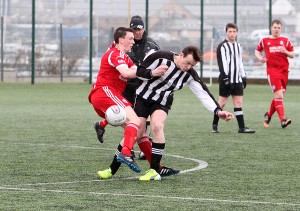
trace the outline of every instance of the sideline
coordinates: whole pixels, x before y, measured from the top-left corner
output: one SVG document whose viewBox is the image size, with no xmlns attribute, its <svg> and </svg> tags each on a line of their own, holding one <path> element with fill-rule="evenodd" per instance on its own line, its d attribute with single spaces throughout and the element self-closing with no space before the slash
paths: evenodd
<svg viewBox="0 0 300 211">
<path fill-rule="evenodd" d="M 47 192 L 69 194 L 91 195 L 96 196 L 102 196 L 104 195 L 118 197 L 122 196 L 123 197 L 128 197 L 133 198 L 131 197 L 148 198 L 146 199 L 153 198 L 163 200 L 168 199 L 166 200 L 171 200 L 192 201 L 212 202 L 227 203 L 248 204 L 256 204 L 281 206 L 291 206 L 296 207 L 300 206 L 300 204 L 291 203 L 277 202 L 258 201 L 240 200 L 228 200 L 224 199 L 224 200 L 219 199 L 207 198 L 203 198 L 183 197 L 169 196 L 155 195 L 151 195 L 129 194 L 119 194 L 115 193 L 93 192 L 83 192 L 79 191 L 61 190 L 51 190 L 41 189 L 19 188 L 15 188 L 1 187 L 0 185 L 0 190 L 22 191 L 35 192 Z"/>
</svg>

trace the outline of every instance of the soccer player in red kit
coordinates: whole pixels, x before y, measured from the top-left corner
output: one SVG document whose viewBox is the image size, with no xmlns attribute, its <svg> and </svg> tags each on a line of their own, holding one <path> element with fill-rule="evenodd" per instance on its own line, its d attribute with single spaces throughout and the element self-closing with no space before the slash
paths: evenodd
<svg viewBox="0 0 300 211">
<path fill-rule="evenodd" d="M 284 93 L 286 90 L 288 81 L 289 65 L 288 58 L 294 58 L 294 49 L 292 44 L 288 38 L 281 35 L 282 24 L 281 21 L 276 19 L 272 21 L 271 26 L 271 35 L 261 39 L 255 51 L 255 55 L 260 62 L 266 63 L 267 69 L 267 77 L 270 85 L 274 94 L 274 98 L 271 103 L 269 111 L 265 113 L 264 118 L 264 127 L 268 128 L 272 116 L 276 111 L 278 114 L 282 128 L 284 128 L 290 124 L 291 124 L 291 119 L 287 119 L 285 115 L 284 107 L 283 102 Z M 263 57 L 261 53 L 264 49 L 265 57 Z"/>
<path fill-rule="evenodd" d="M 111 105 L 119 105 L 125 109 L 127 117 L 125 125 L 123 125 L 124 129 L 124 142 L 122 152 L 119 153 L 118 157 L 118 161 L 127 164 L 133 171 L 140 172 L 139 168 L 131 157 L 131 149 L 133 148 L 137 134 L 138 129 L 140 125 L 140 121 L 131 106 L 133 106 L 122 95 L 125 89 L 127 81 L 127 78 L 136 78 L 136 71 L 137 67 L 135 65 L 126 53 L 130 51 L 134 43 L 134 38 L 132 29 L 121 27 L 114 31 L 114 38 L 116 45 L 115 47 L 108 50 L 103 56 L 101 60 L 100 69 L 98 73 L 97 79 L 89 95 L 89 100 L 96 112 L 100 117 L 105 118 L 105 112 Z M 106 123 L 102 121 L 102 125 Z"/>
<path fill-rule="evenodd" d="M 136 172 L 140 172 L 141 171 L 131 156 L 131 151 L 136 141 L 137 134 L 140 124 L 139 118 L 134 111 L 130 102 L 122 96 L 126 86 L 128 78 L 137 78 L 137 67 L 126 53 L 130 51 L 134 43 L 133 29 L 122 27 L 120 27 L 115 30 L 114 35 L 115 46 L 109 49 L 103 56 L 101 60 L 100 69 L 98 73 L 97 79 L 89 95 L 89 101 L 93 106 L 95 111 L 100 117 L 105 118 L 105 113 L 108 108 L 113 105 L 118 105 L 125 109 L 127 118 L 123 126 L 124 130 L 123 147 L 121 152 L 117 156 L 117 161 L 127 165 Z M 162 66 L 161 66 L 148 74 L 154 77 L 163 75 L 167 68 Z M 108 122 L 105 120 L 97 123 L 103 128 Z"/>
</svg>

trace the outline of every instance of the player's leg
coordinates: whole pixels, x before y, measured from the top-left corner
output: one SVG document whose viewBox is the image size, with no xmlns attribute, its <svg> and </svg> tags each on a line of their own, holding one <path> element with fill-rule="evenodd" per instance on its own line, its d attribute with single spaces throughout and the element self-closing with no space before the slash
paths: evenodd
<svg viewBox="0 0 300 211">
<path fill-rule="evenodd" d="M 284 95 L 285 89 L 286 91 L 287 78 L 287 74 L 284 74 L 280 75 L 272 75 L 269 77 L 269 81 L 274 93 L 274 107 L 278 115 L 282 128 L 284 128 L 290 124 L 291 124 L 291 120 L 286 118 L 285 113 L 283 101 Z"/>
<path fill-rule="evenodd" d="M 152 139 L 153 138 L 150 138 L 151 129 L 150 122 L 150 116 L 149 116 L 146 121 L 146 127 L 145 131 L 143 135 L 144 139 L 147 137 L 147 138 L 150 142 L 151 145 Z M 139 153 L 139 159 L 142 160 L 146 160 L 146 156 L 144 151 L 141 148 L 141 151 Z"/>
<path fill-rule="evenodd" d="M 230 86 L 224 84 L 222 80 L 220 83 L 219 81 L 219 98 L 218 102 L 221 109 L 223 109 L 227 102 L 230 95 Z M 214 114 L 212 125 L 212 132 L 215 133 L 219 133 L 218 126 L 219 121 L 219 117 L 218 116 Z"/>
<path fill-rule="evenodd" d="M 269 111 L 267 111 L 264 115 L 264 121 L 263 123 L 265 128 L 268 128 L 269 126 L 269 124 L 273 115 L 276 111 L 275 104 L 275 97 L 274 97 L 271 102 L 269 107 Z M 269 84 L 271 88 L 273 93 L 274 93 L 276 81 L 276 77 L 273 75 L 268 74 L 267 76 Z"/>
<path fill-rule="evenodd" d="M 214 114 L 212 125 L 212 132 L 215 133 L 219 133 L 218 127 L 219 119 L 218 115 L 216 115 Z M 225 97 L 219 96 L 219 98 L 218 102 L 221 108 L 223 109 L 223 108 L 226 104 L 228 100 L 228 97 Z"/>
<path fill-rule="evenodd" d="M 127 106 L 125 109 L 127 117 L 126 124 L 127 124 L 124 131 L 124 142 L 122 150 L 117 156 L 117 161 L 125 164 L 129 166 L 132 170 L 136 172 L 140 172 L 141 171 L 131 155 L 131 151 L 136 141 L 136 137 L 138 136 L 138 130 L 141 124 L 140 120 L 134 111 L 131 106 Z"/>
<path fill-rule="evenodd" d="M 144 176 L 140 177 L 140 180 L 160 180 L 160 176 L 157 172 L 160 168 L 160 164 L 164 151 L 165 145 L 164 126 L 165 122 L 167 118 L 167 112 L 163 110 L 155 110 L 151 115 L 151 125 L 153 138 L 152 149 L 152 157 L 151 161 L 150 168 Z"/>
<path fill-rule="evenodd" d="M 236 117 L 238 124 L 239 128 L 238 132 L 241 133 L 255 133 L 255 130 L 250 129 L 245 126 L 244 117 L 242 106 L 242 100 L 243 96 L 232 96 L 234 107 L 234 113 Z"/>
<path fill-rule="evenodd" d="M 98 171 L 98 175 L 100 179 L 108 179 L 112 178 L 113 175 L 115 175 L 121 165 L 121 163 L 117 161 L 117 155 L 121 152 L 122 148 L 122 147 L 121 143 L 120 143 L 117 148 L 116 152 L 113 158 L 112 162 L 109 167 L 109 168 L 102 171 Z"/>
<path fill-rule="evenodd" d="M 238 132 L 241 133 L 255 133 L 255 131 L 250 129 L 245 126 L 244 117 L 242 106 L 243 102 L 243 84 L 241 83 L 237 84 L 232 85 L 231 90 L 231 94 L 234 106 L 234 113 L 236 117 L 238 124 L 239 128 Z"/>
</svg>

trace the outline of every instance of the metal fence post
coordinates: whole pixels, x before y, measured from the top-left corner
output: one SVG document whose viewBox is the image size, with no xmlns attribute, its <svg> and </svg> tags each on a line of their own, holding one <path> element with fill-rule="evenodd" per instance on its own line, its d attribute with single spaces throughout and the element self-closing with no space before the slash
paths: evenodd
<svg viewBox="0 0 300 211">
<path fill-rule="evenodd" d="M 34 84 L 35 74 L 35 0 L 32 0 L 32 50 L 31 57 L 32 55 L 31 62 L 31 84 Z"/>
<path fill-rule="evenodd" d="M 60 81 L 63 82 L 63 39 L 62 32 L 63 34 L 62 29 L 62 23 L 60 23 Z"/>
<path fill-rule="evenodd" d="M 90 27 L 89 32 L 90 30 L 89 39 L 89 82 L 91 85 L 92 81 L 92 64 L 93 48 L 93 31 L 92 33 L 93 29 L 93 0 L 90 0 Z"/>
<path fill-rule="evenodd" d="M 149 2 L 150 1 L 146 0 L 146 4 L 145 8 L 146 14 L 145 15 L 146 17 L 145 18 L 146 26 L 145 29 L 146 27 L 146 31 L 149 35 L 148 21 L 149 21 L 148 17 L 149 19 L 148 15 L 149 17 Z"/>
<path fill-rule="evenodd" d="M 4 26 L 4 19 L 2 15 L 1 20 L 1 82 L 3 82 L 4 78 L 3 72 L 4 70 L 4 49 L 3 51 L 4 47 L 3 48 L 4 43 L 3 41 L 4 39 L 4 32 L 3 34 L 4 29 L 3 24 Z"/>
<path fill-rule="evenodd" d="M 204 21 L 203 23 L 204 19 L 203 17 L 204 15 L 203 9 L 204 5 L 204 0 L 201 0 L 200 9 L 200 18 L 201 22 L 200 35 L 200 50 L 203 56 L 203 47 L 204 41 L 203 37 L 204 35 L 203 31 L 204 27 Z M 203 76 L 203 62 L 200 62 L 200 78 L 204 77 Z"/>
</svg>

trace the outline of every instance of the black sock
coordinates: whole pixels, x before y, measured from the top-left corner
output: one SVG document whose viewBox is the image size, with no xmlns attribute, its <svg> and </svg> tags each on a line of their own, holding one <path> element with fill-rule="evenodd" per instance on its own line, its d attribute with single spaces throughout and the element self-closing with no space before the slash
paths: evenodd
<svg viewBox="0 0 300 211">
<path fill-rule="evenodd" d="M 110 166 L 112 173 L 113 176 L 118 170 L 121 165 L 122 164 L 118 162 L 117 159 L 117 154 L 122 151 L 122 147 L 119 143 L 119 146 L 117 148 L 116 154 L 115 154 L 112 162 Z"/>
<path fill-rule="evenodd" d="M 150 168 L 157 170 L 158 170 L 160 166 L 160 162 L 162 158 L 164 152 L 165 144 L 166 143 L 160 144 L 162 143 L 152 143 L 152 158 Z"/>
<path fill-rule="evenodd" d="M 245 127 L 244 118 L 244 117 L 243 113 L 242 108 L 234 108 L 234 113 L 236 117 L 240 130 L 241 129 Z"/>
<path fill-rule="evenodd" d="M 219 117 L 218 116 L 214 114 L 213 123 L 213 125 L 218 125 L 219 119 Z"/>
</svg>

